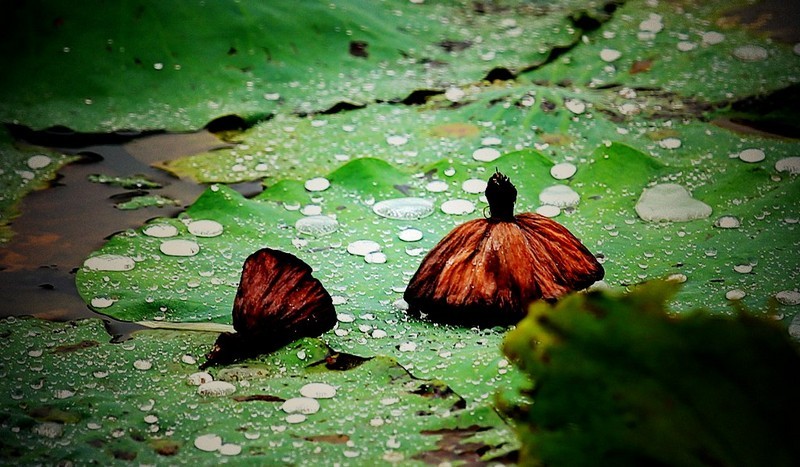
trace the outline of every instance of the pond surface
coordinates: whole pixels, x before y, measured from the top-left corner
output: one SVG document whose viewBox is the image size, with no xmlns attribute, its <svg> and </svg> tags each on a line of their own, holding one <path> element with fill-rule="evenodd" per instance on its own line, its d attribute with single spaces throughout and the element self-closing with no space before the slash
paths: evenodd
<svg viewBox="0 0 800 467">
<path fill-rule="evenodd" d="M 103 245 L 107 237 L 123 229 L 138 227 L 153 217 L 167 217 L 176 215 L 193 202 L 204 190 L 205 186 L 176 178 L 152 165 L 160 161 L 230 146 L 208 131 L 200 131 L 192 133 L 151 135 L 135 138 L 124 144 L 104 144 L 59 150 L 66 153 L 81 155 L 81 159 L 64 167 L 48 189 L 31 193 L 20 205 L 21 215 L 11 223 L 15 236 L 0 252 L 0 316 L 29 315 L 55 320 L 65 320 L 100 316 L 89 309 L 79 296 L 75 287 L 74 272 L 89 254 Z M 115 207 L 118 201 L 143 192 L 179 201 L 174 205 L 125 210 Z M 114 185 L 90 182 L 89 177 L 94 174 L 124 178 L 140 176 L 163 187 L 147 190 L 133 190 Z M 139 326 L 102 317 L 113 335 L 126 334 Z M 246 195 L 260 188 L 258 183 L 233 186 Z"/>
</svg>

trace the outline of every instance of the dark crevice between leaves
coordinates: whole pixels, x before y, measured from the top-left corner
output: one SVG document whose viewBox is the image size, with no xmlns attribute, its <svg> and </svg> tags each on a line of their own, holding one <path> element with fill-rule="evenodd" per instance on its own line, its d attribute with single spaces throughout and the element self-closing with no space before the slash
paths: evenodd
<svg viewBox="0 0 800 467">
<path fill-rule="evenodd" d="M 485 454 L 494 449 L 502 447 L 502 445 L 494 446 L 481 442 L 471 442 L 465 441 L 478 433 L 490 430 L 493 427 L 484 427 L 476 425 L 463 428 L 447 428 L 435 430 L 424 430 L 420 433 L 427 436 L 441 436 L 437 443 L 437 449 L 420 452 L 414 455 L 413 459 L 422 461 L 427 464 L 438 465 L 455 461 L 462 462 L 466 465 L 477 466 L 509 462 L 514 463 L 518 459 L 515 451 L 507 454 L 499 459 L 482 460 Z"/>
<path fill-rule="evenodd" d="M 141 137 L 167 133 L 163 130 L 146 130 L 142 131 L 130 130 L 120 130 L 104 133 L 100 132 L 84 133 L 75 131 L 65 126 L 55 126 L 41 130 L 35 130 L 24 125 L 7 123 L 6 127 L 14 140 L 23 141 L 32 145 L 54 148 L 78 148 L 103 145 L 117 145 L 126 143 Z"/>
<path fill-rule="evenodd" d="M 716 115 L 711 122 L 715 124 L 735 131 L 766 136 L 800 139 L 800 95 L 800 84 L 794 84 L 787 87 L 767 94 L 750 96 L 731 102 L 724 106 L 726 110 Z"/>
</svg>

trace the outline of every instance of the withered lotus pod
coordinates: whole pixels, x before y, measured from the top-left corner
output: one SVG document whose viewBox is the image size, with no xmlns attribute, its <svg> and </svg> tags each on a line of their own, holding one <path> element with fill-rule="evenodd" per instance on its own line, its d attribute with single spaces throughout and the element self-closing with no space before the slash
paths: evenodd
<svg viewBox="0 0 800 467">
<path fill-rule="evenodd" d="M 316 337 L 333 328 L 337 320 L 331 297 L 319 281 L 311 275 L 312 268 L 297 257 L 282 251 L 265 248 L 250 255 L 245 261 L 232 312 L 233 326 L 236 333 L 221 333 L 212 349 L 206 356 L 207 360 L 202 368 L 217 364 L 224 364 L 276 350 L 302 337 Z"/>
<path fill-rule="evenodd" d="M 528 305 L 537 299 L 554 300 L 569 292 L 583 289 L 604 277 L 604 270 L 589 250 L 563 226 L 548 218 L 534 213 L 523 213 L 515 216 L 513 210 L 517 194 L 516 188 L 505 175 L 497 172 L 490 178 L 485 192 L 489 205 L 490 217 L 466 222 L 450 232 L 429 252 L 412 278 L 404 294 L 409 313 L 432 321 L 469 326 L 490 326 L 514 324 L 526 315 Z"/>
</svg>

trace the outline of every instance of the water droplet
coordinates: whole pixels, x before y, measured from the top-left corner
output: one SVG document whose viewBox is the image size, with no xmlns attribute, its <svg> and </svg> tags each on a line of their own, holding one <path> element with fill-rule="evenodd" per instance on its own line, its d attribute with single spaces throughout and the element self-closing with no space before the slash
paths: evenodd
<svg viewBox="0 0 800 467">
<path fill-rule="evenodd" d="M 315 236 L 323 236 L 334 232 L 338 229 L 339 225 L 337 221 L 331 217 L 319 215 L 300 218 L 295 224 L 295 229 L 300 233 Z"/>
<path fill-rule="evenodd" d="M 192 234 L 199 237 L 215 237 L 221 235 L 224 229 L 220 223 L 212 220 L 197 220 L 189 223 L 187 226 L 188 231 Z"/>
<path fill-rule="evenodd" d="M 200 251 L 200 247 L 196 242 L 189 240 L 177 239 L 175 240 L 170 240 L 162 242 L 160 246 L 160 251 L 164 254 L 170 256 L 188 257 L 196 255 Z"/>
<path fill-rule="evenodd" d="M 441 209 L 445 214 L 454 215 L 465 215 L 474 212 L 475 208 L 474 204 L 471 201 L 462 199 L 454 199 L 446 201 L 441 205 Z"/>
<path fill-rule="evenodd" d="M 722 216 L 714 222 L 715 227 L 726 229 L 735 229 L 741 227 L 741 222 L 737 217 L 733 216 Z"/>
<path fill-rule="evenodd" d="M 481 145 L 484 146 L 492 146 L 501 145 L 503 141 L 499 138 L 494 136 L 486 136 L 488 137 L 484 137 L 481 141 Z"/>
<path fill-rule="evenodd" d="M 466 192 L 472 194 L 477 194 L 484 193 L 488 184 L 485 180 L 472 178 L 467 180 L 462 183 L 462 189 Z"/>
<path fill-rule="evenodd" d="M 30 157 L 27 161 L 27 166 L 32 169 L 40 169 L 48 166 L 51 162 L 51 158 L 47 156 L 43 155 L 35 155 Z"/>
<path fill-rule="evenodd" d="M 310 383 L 303 386 L 300 390 L 300 394 L 304 397 L 316 399 L 324 399 L 333 398 L 336 394 L 336 387 L 323 383 Z"/>
<path fill-rule="evenodd" d="M 144 417 L 144 421 L 149 424 L 153 424 L 157 422 L 159 420 L 157 416 L 151 414 Z"/>
<path fill-rule="evenodd" d="M 399 146 L 404 145 L 408 142 L 408 138 L 406 136 L 398 135 L 393 135 L 386 138 L 386 141 L 389 145 L 394 146 Z"/>
<path fill-rule="evenodd" d="M 408 198 L 398 198 L 386 200 L 378 202 L 373 205 L 373 212 L 382 217 L 393 219 L 411 220 L 424 218 L 432 214 L 434 210 L 434 206 L 432 202 L 424 199 L 410 197 Z"/>
<path fill-rule="evenodd" d="M 443 192 L 447 190 L 448 186 L 446 182 L 439 180 L 435 180 L 428 183 L 425 187 L 427 191 L 434 192 Z"/>
<path fill-rule="evenodd" d="M 754 163 L 762 161 L 765 159 L 765 154 L 763 150 L 755 148 L 751 148 L 743 150 L 739 153 L 739 157 L 742 161 L 750 163 Z"/>
<path fill-rule="evenodd" d="M 586 104 L 580 100 L 574 99 L 567 99 L 565 102 L 565 106 L 568 110 L 574 114 L 579 115 L 584 113 L 586 109 Z"/>
<path fill-rule="evenodd" d="M 677 45 L 677 49 L 682 52 L 687 52 L 693 50 L 697 48 L 697 44 L 693 42 L 689 41 L 680 41 Z"/>
<path fill-rule="evenodd" d="M 787 306 L 794 306 L 800 304 L 800 292 L 793 290 L 788 290 L 784 291 L 781 291 L 775 294 L 775 299 L 781 304 Z"/>
<path fill-rule="evenodd" d="M 501 156 L 501 153 L 497 149 L 489 147 L 483 147 L 474 151 L 472 155 L 473 159 L 483 162 L 490 162 L 495 160 Z"/>
<path fill-rule="evenodd" d="M 551 167 L 550 172 L 552 177 L 558 180 L 562 180 L 571 178 L 576 172 L 577 168 L 574 164 L 567 162 L 557 164 Z"/>
<path fill-rule="evenodd" d="M 181 357 L 181 361 L 185 364 L 190 365 L 194 365 L 197 363 L 195 358 L 191 355 L 187 354 L 185 354 Z"/>
<path fill-rule="evenodd" d="M 215 434 L 205 434 L 207 435 L 202 435 L 196 438 L 194 442 L 194 446 L 198 449 L 202 451 L 209 452 L 213 452 L 218 450 L 222 445 L 222 438 Z"/>
<path fill-rule="evenodd" d="M 265 93 L 263 96 L 265 100 L 274 101 L 276 101 L 280 99 L 280 94 L 278 93 Z"/>
<path fill-rule="evenodd" d="M 202 396 L 211 396 L 216 397 L 227 396 L 234 393 L 236 389 L 234 385 L 225 381 L 208 381 L 210 382 L 203 383 L 198 386 L 197 393 Z"/>
<path fill-rule="evenodd" d="M 350 323 L 354 321 L 355 317 L 351 314 L 344 313 L 341 313 L 337 314 L 337 319 L 339 322 L 346 323 Z"/>
<path fill-rule="evenodd" d="M 417 346 L 417 344 L 413 342 L 404 342 L 399 345 L 398 348 L 401 352 L 412 352 L 416 350 Z"/>
<path fill-rule="evenodd" d="M 663 139 L 658 142 L 660 146 L 665 149 L 675 149 L 679 148 L 682 144 L 681 140 L 677 138 L 672 137 L 668 137 Z"/>
<path fill-rule="evenodd" d="M 318 192 L 326 190 L 330 187 L 330 181 L 323 177 L 318 177 L 307 180 L 304 185 L 305 189 L 310 192 Z"/>
<path fill-rule="evenodd" d="M 710 217 L 712 211 L 711 207 L 701 201 L 694 199 L 686 188 L 677 184 L 659 184 L 645 189 L 636 204 L 635 210 L 639 217 L 646 221 L 667 221 L 682 222 Z"/>
<path fill-rule="evenodd" d="M 361 256 L 365 256 L 371 253 L 375 252 L 380 251 L 381 247 L 377 242 L 370 240 L 358 240 L 348 244 L 347 248 L 347 252 L 352 255 Z"/>
<path fill-rule="evenodd" d="M 446 90 L 445 94 L 445 98 L 450 101 L 455 103 L 460 101 L 464 97 L 466 93 L 462 89 L 455 87 L 451 87 Z"/>
<path fill-rule="evenodd" d="M 313 414 L 319 411 L 320 407 L 319 402 L 315 399 L 307 397 L 300 397 L 296 398 L 292 398 L 285 401 L 280 408 L 286 413 L 292 414 L 293 413 L 298 413 L 307 415 L 309 414 Z"/>
<path fill-rule="evenodd" d="M 621 52 L 617 50 L 608 48 L 601 49 L 600 56 L 601 60 L 607 62 L 611 62 L 615 61 L 621 57 Z"/>
<path fill-rule="evenodd" d="M 144 371 L 148 370 L 152 368 L 152 362 L 148 360 L 139 359 L 139 360 L 134 361 L 133 365 L 136 369 Z"/>
<path fill-rule="evenodd" d="M 199 386 L 206 383 L 213 381 L 213 376 L 206 372 L 196 372 L 186 377 L 188 378 L 186 381 L 188 385 Z"/>
<path fill-rule="evenodd" d="M 543 205 L 538 207 L 535 212 L 540 215 L 550 218 L 556 217 L 561 214 L 561 210 L 559 207 L 551 205 Z"/>
<path fill-rule="evenodd" d="M 178 230 L 175 226 L 167 224 L 153 224 L 155 225 L 150 225 L 143 229 L 143 233 L 148 236 L 152 237 L 161 238 L 166 238 L 175 236 L 178 234 Z"/>
<path fill-rule="evenodd" d="M 242 446 L 232 443 L 227 443 L 220 446 L 219 451 L 220 454 L 228 456 L 232 456 L 239 455 L 242 450 Z"/>
<path fill-rule="evenodd" d="M 54 439 L 59 438 L 63 435 L 63 426 L 61 423 L 53 422 L 43 422 L 34 426 L 32 430 L 34 434 L 48 438 Z"/>
<path fill-rule="evenodd" d="M 54 393 L 54 397 L 57 399 L 64 399 L 72 397 L 75 393 L 73 391 L 64 389 L 59 389 L 61 390 L 56 390 Z"/>
<path fill-rule="evenodd" d="M 738 273 L 744 274 L 748 274 L 752 272 L 753 268 L 752 264 L 746 263 L 748 264 L 738 264 L 733 267 L 734 271 Z"/>
<path fill-rule="evenodd" d="M 768 57 L 768 51 L 763 47 L 756 45 L 746 45 L 735 48 L 732 54 L 737 58 L 746 62 L 753 62 L 766 60 Z"/>
<path fill-rule="evenodd" d="M 724 34 L 714 31 L 710 31 L 702 34 L 702 43 L 709 45 L 715 45 L 723 42 L 725 38 Z"/>
<path fill-rule="evenodd" d="M 316 216 L 321 215 L 322 211 L 321 205 L 310 204 L 303 207 L 300 211 L 304 216 Z"/>
<path fill-rule="evenodd" d="M 675 273 L 668 276 L 666 280 L 678 283 L 684 283 L 687 281 L 687 277 L 685 274 L 679 273 Z"/>
<path fill-rule="evenodd" d="M 108 297 L 93 297 L 90 303 L 92 307 L 98 309 L 107 308 L 114 304 L 115 300 Z"/>
<path fill-rule="evenodd" d="M 403 230 L 398 233 L 398 238 L 405 242 L 415 242 L 421 240 L 423 237 L 423 232 L 417 229 L 412 228 L 408 228 Z"/>
<path fill-rule="evenodd" d="M 563 208 L 564 207 L 576 206 L 580 200 L 580 195 L 567 185 L 562 185 L 558 184 L 545 188 L 539 195 L 539 199 L 542 204 L 555 206 Z"/>
<path fill-rule="evenodd" d="M 381 252 L 372 252 L 364 256 L 365 262 L 369 264 L 383 264 L 387 262 L 387 258 L 385 254 Z"/>
<path fill-rule="evenodd" d="M 294 413 L 296 414 L 291 414 L 285 417 L 285 421 L 288 423 L 292 424 L 296 424 L 304 422 L 307 419 L 306 415 L 301 414 L 299 413 Z"/>
<path fill-rule="evenodd" d="M 800 157 L 795 157 L 782 158 L 776 162 L 775 167 L 776 171 L 781 172 L 787 172 L 792 175 L 800 174 Z"/>
<path fill-rule="evenodd" d="M 726 299 L 733 301 L 738 300 L 740 300 L 746 296 L 745 292 L 739 289 L 734 289 L 727 291 L 725 295 Z"/>
<path fill-rule="evenodd" d="M 662 16 L 651 12 L 647 19 L 640 22 L 639 26 L 639 30 L 645 32 L 656 33 L 660 32 L 663 28 Z"/>
<path fill-rule="evenodd" d="M 85 259 L 83 266 L 89 270 L 102 271 L 127 271 L 131 270 L 135 267 L 135 263 L 133 259 L 126 256 L 110 254 L 104 254 Z"/>
</svg>

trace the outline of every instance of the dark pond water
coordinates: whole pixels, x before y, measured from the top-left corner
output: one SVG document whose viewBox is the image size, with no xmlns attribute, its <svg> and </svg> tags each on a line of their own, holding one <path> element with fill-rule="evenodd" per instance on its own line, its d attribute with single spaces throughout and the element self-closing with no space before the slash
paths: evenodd
<svg viewBox="0 0 800 467">
<path fill-rule="evenodd" d="M 68 154 L 84 154 L 82 159 L 63 168 L 49 189 L 32 193 L 23 200 L 21 207 L 22 214 L 12 222 L 14 236 L 7 246 L 0 248 L 0 316 L 19 315 L 33 315 L 44 319 L 61 320 L 91 317 L 103 317 L 111 335 L 125 335 L 139 326 L 114 320 L 91 311 L 78 295 L 74 282 L 76 270 L 90 253 L 102 246 L 108 236 L 126 229 L 139 227 L 150 218 L 175 216 L 199 196 L 206 186 L 178 179 L 163 171 L 152 167 L 153 163 L 228 146 L 212 133 L 201 131 L 187 134 L 162 134 L 140 137 L 123 144 L 92 145 L 59 150 Z M 177 206 L 144 208 L 133 210 L 122 210 L 115 207 L 116 200 L 133 191 L 116 186 L 89 182 L 90 174 L 125 177 L 140 175 L 163 186 L 148 192 L 181 201 Z M 247 195 L 258 189 L 258 184 L 244 184 L 235 188 Z"/>
</svg>

